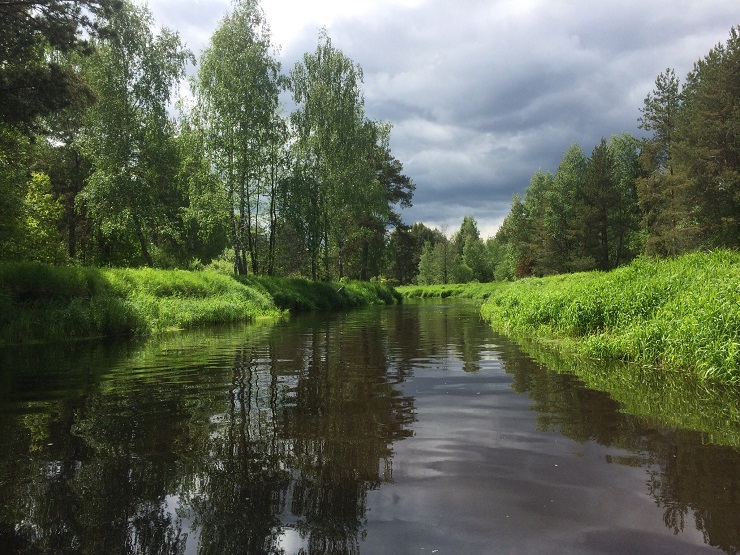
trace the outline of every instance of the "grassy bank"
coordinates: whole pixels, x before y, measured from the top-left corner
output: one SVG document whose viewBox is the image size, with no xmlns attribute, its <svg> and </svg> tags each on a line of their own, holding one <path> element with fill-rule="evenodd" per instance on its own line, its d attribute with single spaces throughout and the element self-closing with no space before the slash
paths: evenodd
<svg viewBox="0 0 740 555">
<path fill-rule="evenodd" d="M 398 292 L 405 298 L 444 298 L 453 297 L 475 299 L 486 299 L 495 291 L 506 287 L 507 283 L 497 282 L 490 283 L 479 283 L 457 284 L 418 286 L 401 286 L 397 288 Z"/>
<path fill-rule="evenodd" d="M 401 301 L 402 296 L 389 286 L 370 282 L 350 281 L 342 283 L 314 282 L 304 279 L 255 276 L 237 278 L 240 282 L 263 291 L 272 297 L 277 307 L 295 313 L 299 312 L 337 310 L 377 304 L 393 304 Z"/>
<path fill-rule="evenodd" d="M 526 279 L 511 283 L 438 286 L 424 288 L 404 287 L 398 290 L 407 297 L 454 296 L 485 300 L 481 308 L 482 315 L 498 330 L 543 341 L 558 341 L 560 348 L 593 358 L 628 361 L 683 373 L 697 378 L 735 386 L 740 384 L 740 252 L 717 251 L 709 253 L 698 253 L 667 260 L 640 259 L 627 266 L 607 273 L 593 272 Z"/>
<path fill-rule="evenodd" d="M 594 358 L 625 360 L 668 370 L 685 372 L 700 379 L 740 386 L 740 252 L 717 251 L 710 253 L 698 253 L 661 261 L 638 260 L 630 265 L 607 273 L 593 272 L 518 281 L 493 292 L 482 307 L 482 315 L 490 320 L 495 328 L 542 338 L 561 340 L 565 346 Z"/>
<path fill-rule="evenodd" d="M 312 283 L 304 280 L 285 280 L 274 278 L 247 278 L 240 280 L 213 272 L 170 271 L 146 269 L 110 269 L 52 266 L 36 263 L 1 263 L 0 268 L 0 345 L 124 335 L 146 335 L 174 329 L 183 329 L 216 324 L 250 321 L 262 317 L 278 317 L 285 309 L 294 311 L 351 307 L 397 300 L 392 289 L 374 284 L 349 283 L 344 285 Z"/>
</svg>

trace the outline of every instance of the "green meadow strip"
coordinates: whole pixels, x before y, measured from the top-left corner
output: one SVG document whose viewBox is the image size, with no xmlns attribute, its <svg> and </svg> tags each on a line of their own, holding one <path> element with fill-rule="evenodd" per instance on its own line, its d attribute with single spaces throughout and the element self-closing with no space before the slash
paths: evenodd
<svg viewBox="0 0 740 555">
<path fill-rule="evenodd" d="M 58 267 L 36 263 L 0 263 L 0 345 L 121 335 L 146 335 L 169 330 L 190 328 L 215 324 L 251 321 L 257 318 L 279 316 L 280 312 L 268 294 L 240 283 L 230 277 L 213 272 L 190 272 L 178 270 L 114 269 Z"/>
<path fill-rule="evenodd" d="M 402 297 L 391 288 L 377 283 L 354 282 L 338 283 L 316 283 L 300 279 L 258 277 L 236 278 L 211 271 L 199 271 L 139 269 L 106 269 L 86 267 L 60 267 L 37 263 L 0 263 L 0 345 L 53 341 L 123 335 L 146 335 L 172 330 L 196 328 L 210 325 L 251 321 L 260 318 L 275 318 L 287 311 L 297 312 L 349 308 L 374 304 L 399 302 Z"/>
<path fill-rule="evenodd" d="M 495 291 L 505 287 L 508 284 L 501 282 L 493 282 L 489 283 L 478 283 L 456 284 L 417 286 L 410 285 L 396 287 L 397 291 L 405 298 L 413 299 L 416 298 L 444 298 L 453 297 L 483 300 L 487 298 Z"/>
<path fill-rule="evenodd" d="M 380 304 L 393 304 L 401 302 L 402 296 L 391 287 L 380 283 L 355 281 L 331 282 L 315 282 L 301 278 L 290 278 L 257 276 L 237 277 L 241 283 L 264 291 L 272 297 L 277 307 L 295 313 L 311 311 L 319 311 L 338 310 Z"/>
</svg>

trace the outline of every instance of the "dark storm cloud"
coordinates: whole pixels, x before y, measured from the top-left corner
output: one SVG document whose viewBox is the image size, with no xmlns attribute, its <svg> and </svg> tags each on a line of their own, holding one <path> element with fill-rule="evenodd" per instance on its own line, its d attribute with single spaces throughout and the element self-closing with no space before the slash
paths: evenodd
<svg viewBox="0 0 740 555">
<path fill-rule="evenodd" d="M 329 30 L 337 45 L 365 68 L 367 110 L 370 115 L 394 123 L 393 148 L 418 186 L 414 207 L 407 215 L 437 223 L 446 221 L 454 231 L 465 210 L 490 229 L 507 214 L 512 194 L 522 192 L 536 170 L 555 171 L 564 151 L 576 141 L 588 154 L 601 138 L 627 131 L 639 135 L 638 112 L 658 73 L 670 65 L 682 75 L 715 44 L 727 39 L 735 7 L 731 2 L 700 3 L 678 2 L 427 2 L 414 9 L 388 9 L 371 22 L 356 18 L 336 22 Z"/>
<path fill-rule="evenodd" d="M 601 138 L 628 131 L 639 136 L 638 111 L 660 72 L 672 66 L 681 79 L 712 46 L 726 41 L 732 24 L 739 24 L 736 0 L 704 2 L 667 0 L 582 1 L 564 0 L 433 0 L 377 1 L 335 4 L 338 15 L 323 23 L 311 19 L 293 26 L 289 38 L 284 35 L 280 58 L 287 73 L 306 51 L 314 51 L 320 25 L 326 24 L 334 45 L 363 67 L 367 117 L 392 122 L 391 148 L 417 186 L 413 208 L 404 212 L 405 220 L 458 228 L 463 216 L 474 215 L 483 231 L 491 234 L 508 212 L 513 193 L 522 193 L 537 169 L 554 172 L 565 150 L 576 141 L 588 155 Z M 171 12 L 173 19 L 161 22 L 180 31 L 191 47 L 211 31 L 229 7 L 215 0 L 187 3 L 157 0 L 155 14 Z M 285 0 L 262 0 L 279 43 L 283 23 L 293 10 L 306 6 Z M 331 0 L 313 3 L 325 7 Z"/>
</svg>

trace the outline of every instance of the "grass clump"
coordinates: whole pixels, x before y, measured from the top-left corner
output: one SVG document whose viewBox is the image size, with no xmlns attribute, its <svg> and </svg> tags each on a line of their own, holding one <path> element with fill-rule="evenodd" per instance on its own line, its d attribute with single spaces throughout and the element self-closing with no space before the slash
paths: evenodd
<svg viewBox="0 0 740 555">
<path fill-rule="evenodd" d="M 172 329 L 181 329 L 212 324 L 248 321 L 261 316 L 277 316 L 279 311 L 268 294 L 238 282 L 232 278 L 212 272 L 169 271 L 148 269 L 114 269 L 58 267 L 37 263 L 1 263 L 0 268 L 0 345 L 120 335 L 144 335 Z"/>
<path fill-rule="evenodd" d="M 474 283 L 463 284 L 430 285 L 422 286 L 400 286 L 396 289 L 405 298 L 446 298 L 450 297 L 463 298 L 482 300 L 487 299 L 493 292 L 505 286 L 505 283 L 498 282 L 486 283 Z"/>
<path fill-rule="evenodd" d="M 593 358 L 618 359 L 687 372 L 701 379 L 736 385 L 740 384 L 740 253 L 722 250 L 708 253 L 697 253 L 660 261 L 639 259 L 629 265 L 607 273 L 593 272 L 521 280 L 493 291 L 480 310 L 497 329 L 548 339 L 558 339 Z"/>
<path fill-rule="evenodd" d="M 332 282 L 315 282 L 301 278 L 289 278 L 258 276 L 237 277 L 240 282 L 252 287 L 263 291 L 271 296 L 278 308 L 295 313 L 313 311 L 324 311 L 359 307 L 380 304 L 393 304 L 401 301 L 402 296 L 389 286 L 372 282 L 348 281 L 340 283 Z"/>
<path fill-rule="evenodd" d="M 399 302 L 402 297 L 391 288 L 382 284 L 350 281 L 343 283 L 317 283 L 298 278 L 244 277 L 237 278 L 212 271 L 156 270 L 147 268 L 137 269 L 114 269 L 59 267 L 38 263 L 0 263 L 0 345 L 121 335 L 145 335 L 169 330 L 248 321 L 262 316 L 275 317 L 287 310 L 294 312 L 341 309 L 377 304 Z"/>
</svg>

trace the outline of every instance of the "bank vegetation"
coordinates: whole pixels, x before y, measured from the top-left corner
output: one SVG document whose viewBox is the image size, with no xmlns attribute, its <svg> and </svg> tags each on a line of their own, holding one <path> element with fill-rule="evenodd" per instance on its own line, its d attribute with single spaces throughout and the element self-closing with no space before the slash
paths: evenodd
<svg viewBox="0 0 740 555">
<path fill-rule="evenodd" d="M 535 339 L 541 343 L 557 342 L 558 348 L 594 359 L 626 361 L 671 373 L 680 372 L 693 379 L 740 386 L 740 253 L 726 249 L 658 260 L 641 257 L 627 265 L 608 272 L 595 271 L 524 279 L 509 283 L 480 284 L 398 288 L 404 296 L 417 297 L 433 295 L 477 298 L 482 301 L 481 313 L 498 331 Z"/>
<path fill-rule="evenodd" d="M 289 311 L 331 310 L 398 301 L 400 297 L 389 287 L 369 282 L 317 283 L 299 278 L 238 278 L 213 271 L 158 270 L 149 268 L 129 269 L 104 269 L 91 267 L 55 266 L 33 262 L 0 263 L 0 345 L 93 338 L 126 335 L 144 335 L 210 325 L 246 322 L 261 318 L 277 318 Z"/>
</svg>

